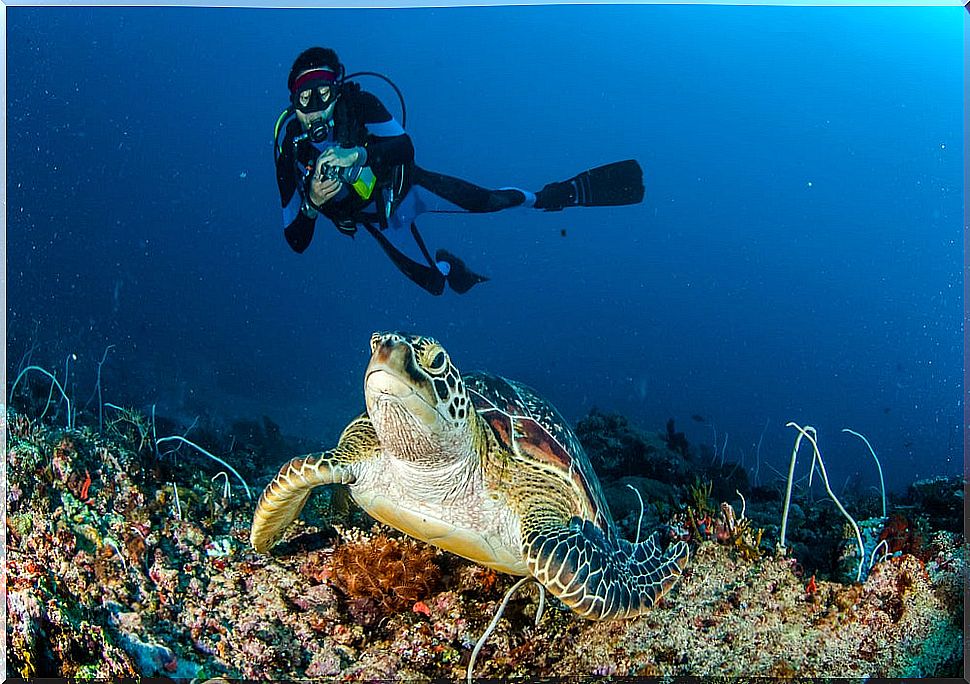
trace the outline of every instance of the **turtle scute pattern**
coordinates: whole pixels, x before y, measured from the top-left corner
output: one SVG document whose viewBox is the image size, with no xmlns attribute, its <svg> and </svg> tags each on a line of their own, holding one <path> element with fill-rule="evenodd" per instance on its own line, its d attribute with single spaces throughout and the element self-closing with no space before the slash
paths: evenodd
<svg viewBox="0 0 970 684">
<path fill-rule="evenodd" d="M 494 430 L 500 442 L 521 457 L 515 481 L 533 505 L 524 517 L 524 545 L 531 574 L 578 614 L 589 619 L 629 618 L 652 608 L 675 583 L 688 559 L 688 545 L 678 541 L 663 549 L 659 532 L 633 544 L 621 538 L 610 514 L 602 488 L 577 437 L 556 409 L 526 385 L 496 376 L 476 373 L 465 376 L 476 410 Z M 563 478 L 550 477 L 558 471 Z"/>
<path fill-rule="evenodd" d="M 551 472 L 557 471 L 573 482 L 576 493 L 583 501 L 577 501 L 565 490 L 558 495 L 580 505 L 587 504 L 596 525 L 604 531 L 610 531 L 613 525 L 601 486 L 575 433 L 557 410 L 527 385 L 498 376 L 477 372 L 464 377 L 476 411 L 490 425 L 502 446 L 516 453 L 523 461 L 519 464 L 533 475 L 522 479 L 531 480 L 529 488 L 551 507 L 556 503 L 550 489 L 555 487 L 555 479 L 550 479 Z"/>
</svg>

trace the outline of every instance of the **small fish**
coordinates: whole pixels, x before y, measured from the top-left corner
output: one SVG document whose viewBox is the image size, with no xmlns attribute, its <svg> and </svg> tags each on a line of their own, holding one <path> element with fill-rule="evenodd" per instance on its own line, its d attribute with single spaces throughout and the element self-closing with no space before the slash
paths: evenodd
<svg viewBox="0 0 970 684">
<path fill-rule="evenodd" d="M 709 421 L 703 416 L 698 414 L 693 414 L 692 416 L 691 414 L 691 419 L 696 422 L 705 424 Z"/>
</svg>

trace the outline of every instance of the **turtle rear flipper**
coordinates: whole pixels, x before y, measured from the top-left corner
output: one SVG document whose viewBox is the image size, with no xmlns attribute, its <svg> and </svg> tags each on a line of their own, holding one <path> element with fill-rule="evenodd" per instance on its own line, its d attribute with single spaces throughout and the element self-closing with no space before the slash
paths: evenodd
<svg viewBox="0 0 970 684">
<path fill-rule="evenodd" d="M 677 542 L 664 549 L 660 547 L 658 533 L 637 544 L 611 540 L 591 521 L 573 518 L 568 526 L 524 534 L 529 567 L 535 578 L 580 616 L 594 620 L 633 617 L 653 607 L 676 581 L 688 559 L 688 546 L 683 542 Z"/>
<path fill-rule="evenodd" d="M 363 415 L 350 424 L 343 432 L 336 448 L 324 452 L 295 458 L 286 463 L 262 493 L 254 514 L 250 538 L 251 544 L 257 552 L 266 553 L 279 538 L 288 526 L 298 517 L 314 487 L 329 484 L 351 484 L 356 481 L 353 466 L 355 462 L 373 455 L 378 447 L 376 435 L 369 419 Z"/>
</svg>

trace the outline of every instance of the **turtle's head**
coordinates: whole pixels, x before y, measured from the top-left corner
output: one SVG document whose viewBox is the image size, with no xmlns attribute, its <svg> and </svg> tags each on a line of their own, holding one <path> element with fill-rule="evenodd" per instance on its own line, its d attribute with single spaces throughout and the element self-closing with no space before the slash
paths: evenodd
<svg viewBox="0 0 970 684">
<path fill-rule="evenodd" d="M 382 446 L 397 457 L 418 463 L 437 464 L 444 460 L 457 459 L 468 453 L 471 437 L 470 426 L 474 413 L 461 377 L 444 348 L 433 338 L 396 333 L 374 333 L 370 341 L 372 356 L 365 374 L 365 395 L 367 410 Z"/>
</svg>

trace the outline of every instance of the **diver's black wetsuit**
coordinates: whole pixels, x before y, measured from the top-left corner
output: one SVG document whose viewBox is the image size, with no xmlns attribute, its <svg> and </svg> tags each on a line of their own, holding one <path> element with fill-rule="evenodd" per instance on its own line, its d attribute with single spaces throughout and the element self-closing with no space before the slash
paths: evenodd
<svg viewBox="0 0 970 684">
<path fill-rule="evenodd" d="M 409 136 L 376 97 L 351 82 L 345 84 L 334 106 L 332 122 L 327 141 L 315 144 L 305 137 L 300 122 L 293 116 L 283 130 L 276 162 L 277 178 L 284 215 L 284 236 L 293 250 L 302 253 L 312 241 L 316 219 L 309 216 L 305 201 L 316 158 L 327 146 L 362 147 L 367 151 L 366 162 L 376 176 L 376 186 L 369 199 L 363 199 L 345 182 L 336 196 L 320 208 L 320 214 L 331 220 L 342 233 L 353 236 L 360 224 L 366 227 L 400 270 L 420 286 L 433 294 L 442 294 L 446 281 L 457 291 L 464 292 L 486 279 L 469 271 L 459 259 L 440 249 L 432 259 L 413 221 L 418 214 L 431 211 L 491 212 L 522 205 L 531 206 L 535 201 L 534 194 L 514 189 L 489 190 L 460 179 L 422 169 L 414 163 L 414 149 Z"/>
</svg>

